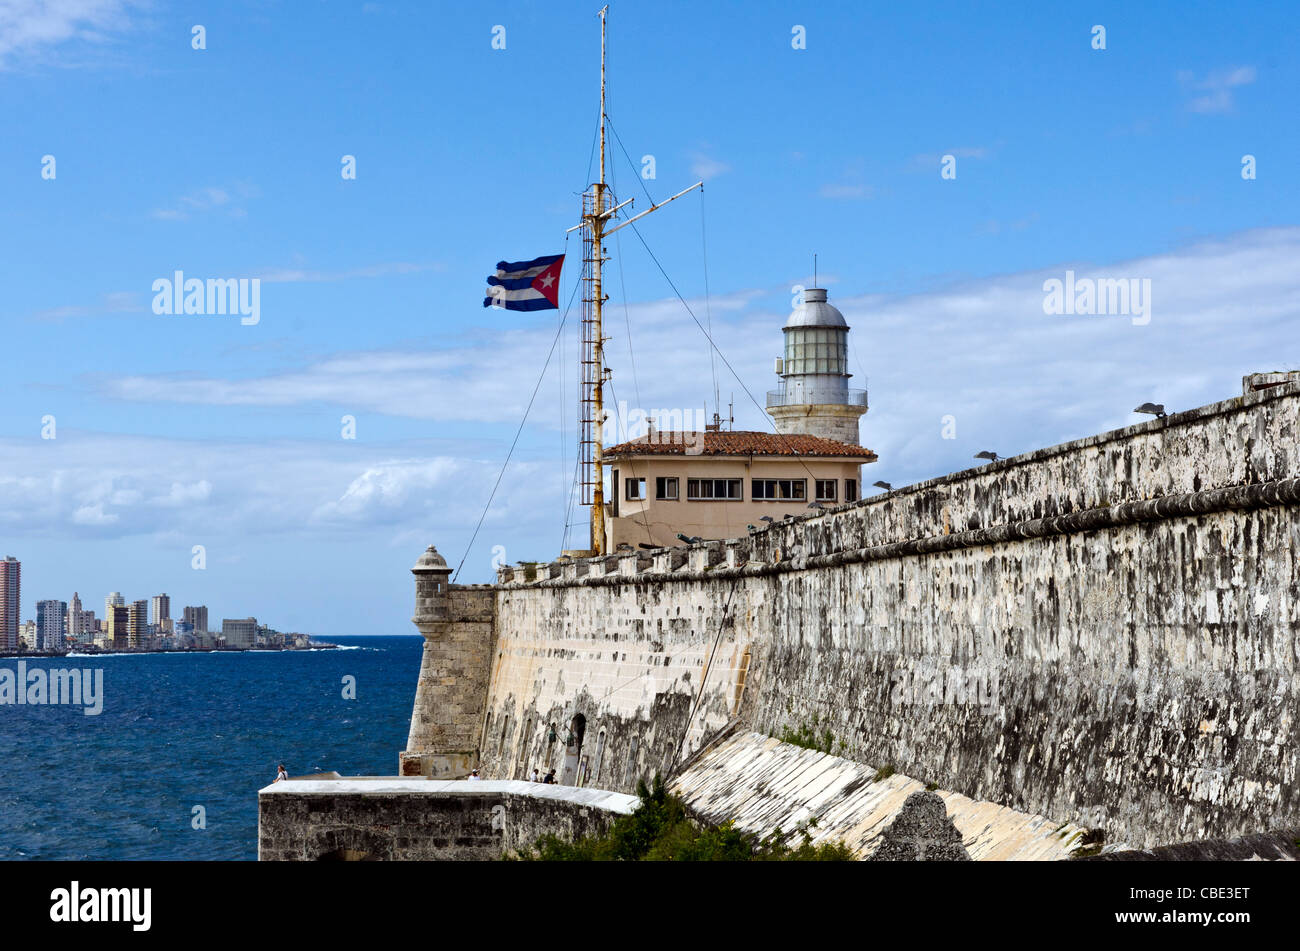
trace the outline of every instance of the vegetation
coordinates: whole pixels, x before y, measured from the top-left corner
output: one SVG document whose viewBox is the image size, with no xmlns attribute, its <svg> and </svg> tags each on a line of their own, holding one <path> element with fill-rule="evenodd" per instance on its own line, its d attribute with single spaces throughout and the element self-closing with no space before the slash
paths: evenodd
<svg viewBox="0 0 1300 951">
<path fill-rule="evenodd" d="M 874 781 L 880 781 L 894 775 L 895 771 L 893 764 L 888 764 L 878 769 L 874 777 Z"/>
<path fill-rule="evenodd" d="M 552 835 L 541 838 L 534 847 L 520 854 L 519 859 L 539 861 L 850 861 L 856 858 L 844 843 L 813 845 L 807 826 L 800 826 L 792 836 L 779 830 L 764 838 L 737 830 L 730 822 L 716 827 L 699 825 L 689 817 L 681 800 L 669 794 L 661 776 L 657 775 L 649 789 L 643 780 L 638 783 L 639 806 L 630 815 L 618 818 L 604 836 L 588 836 L 570 844 Z M 792 845 L 789 840 L 796 837 L 801 841 Z"/>
<path fill-rule="evenodd" d="M 837 741 L 831 730 L 827 729 L 818 732 L 819 719 L 818 715 L 814 714 L 811 725 L 801 723 L 795 731 L 785 726 L 779 738 L 783 742 L 819 752 L 830 754 L 834 752 L 834 748 L 838 742 L 838 749 L 843 750 L 845 746 L 844 741 Z"/>
</svg>

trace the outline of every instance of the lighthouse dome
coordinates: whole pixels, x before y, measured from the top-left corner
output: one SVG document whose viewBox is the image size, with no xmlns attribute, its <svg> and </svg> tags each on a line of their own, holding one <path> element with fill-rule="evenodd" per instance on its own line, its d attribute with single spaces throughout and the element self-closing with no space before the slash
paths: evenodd
<svg viewBox="0 0 1300 951">
<path fill-rule="evenodd" d="M 841 312 L 835 307 L 827 302 L 827 290 L 819 288 L 806 288 L 803 293 L 803 301 L 790 315 L 785 324 L 784 329 L 812 327 L 833 328 L 847 330 L 848 326 Z"/>
</svg>

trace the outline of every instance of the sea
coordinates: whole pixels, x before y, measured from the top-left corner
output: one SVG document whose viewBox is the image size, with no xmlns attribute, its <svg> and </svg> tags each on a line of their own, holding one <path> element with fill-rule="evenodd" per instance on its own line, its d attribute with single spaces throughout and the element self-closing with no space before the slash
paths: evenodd
<svg viewBox="0 0 1300 951">
<path fill-rule="evenodd" d="M 256 860 L 257 850 L 257 791 L 274 780 L 279 762 L 294 776 L 332 770 L 344 775 L 395 775 L 408 733 L 423 644 L 421 636 L 322 637 L 339 648 L 319 650 L 86 655 L 26 659 L 28 671 L 38 667 L 103 671 L 103 706 L 99 715 L 85 715 L 83 706 L 0 704 L 0 860 Z M 0 658 L 0 668 L 17 669 L 17 659 Z"/>
</svg>

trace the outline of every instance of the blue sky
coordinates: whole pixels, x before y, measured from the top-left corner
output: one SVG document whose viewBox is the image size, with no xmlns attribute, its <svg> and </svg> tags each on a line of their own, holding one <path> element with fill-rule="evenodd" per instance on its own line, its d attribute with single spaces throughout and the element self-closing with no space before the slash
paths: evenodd
<svg viewBox="0 0 1300 951">
<path fill-rule="evenodd" d="M 0 0 L 0 248 L 6 280 L 0 422 L 0 550 L 24 561 L 24 618 L 39 598 L 80 596 L 99 611 L 107 591 L 209 605 L 213 618 L 254 615 L 278 628 L 338 633 L 409 633 L 412 562 L 430 541 L 459 563 L 544 362 L 559 316 L 483 310 L 484 278 L 498 261 L 580 248 L 563 233 L 576 219 L 597 123 L 598 3 L 176 2 Z M 635 171 L 653 154 L 656 200 L 704 177 L 706 187 L 639 223 L 642 234 L 744 382 L 718 366 L 723 403 L 734 393 L 738 428 L 770 428 L 744 390 L 763 401 L 795 284 L 810 284 L 811 257 L 852 328 L 854 382 L 871 390 L 861 437 L 881 458 L 863 474 L 899 485 L 969 466 L 981 448 L 1009 455 L 1138 421 L 1129 409 L 1149 398 L 1177 410 L 1233 396 L 1247 371 L 1298 367 L 1300 188 L 1297 184 L 1300 14 L 1294 4 L 1091 4 L 621 3 L 610 9 L 611 168 L 617 193 L 646 205 Z M 641 408 L 715 407 L 708 345 L 629 228 L 610 249 L 608 323 L 615 398 Z M 494 545 L 510 560 L 553 558 L 562 544 L 573 447 L 575 334 L 570 322 L 461 580 L 488 581 Z M 1043 281 L 1065 273 L 1152 280 L 1152 321 L 1043 314 Z M 261 320 L 153 314 L 151 283 L 180 269 L 189 277 L 261 279 Z M 956 157 L 956 179 L 940 178 L 941 155 Z M 206 546 L 207 569 L 190 568 L 194 544 Z M 356 440 L 340 438 L 343 415 L 356 417 Z M 356 156 L 356 180 L 341 178 L 342 156 Z M 206 28 L 206 50 L 191 49 L 193 25 Z M 943 416 L 954 416 L 958 438 L 941 438 Z M 1106 49 L 1092 49 L 1094 24 L 1106 27 Z M 561 298 L 567 302 L 578 268 L 567 266 Z M 1240 175 L 1246 154 L 1256 156 L 1257 178 Z M 56 438 L 41 439 L 44 416 L 56 418 Z M 791 48 L 795 25 L 806 28 L 806 49 Z M 55 156 L 56 178 L 41 177 L 44 155 Z"/>
</svg>

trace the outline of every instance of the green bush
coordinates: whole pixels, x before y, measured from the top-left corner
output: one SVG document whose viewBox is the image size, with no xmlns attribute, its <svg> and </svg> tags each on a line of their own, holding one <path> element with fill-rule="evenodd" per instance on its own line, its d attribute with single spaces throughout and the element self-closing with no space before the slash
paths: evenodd
<svg viewBox="0 0 1300 951">
<path fill-rule="evenodd" d="M 656 775 L 651 787 L 639 781 L 637 791 L 640 801 L 633 813 L 615 820 L 607 834 L 597 837 L 585 837 L 570 844 L 553 835 L 540 838 L 533 848 L 524 850 L 518 857 L 523 860 L 544 861 L 852 861 L 857 857 L 842 843 L 813 845 L 807 825 L 798 828 L 799 843 L 791 847 L 787 836 L 779 830 L 763 838 L 735 829 L 731 823 L 715 826 L 702 826 L 692 821 L 680 799 L 669 794 L 661 776 Z"/>
<path fill-rule="evenodd" d="M 795 731 L 786 726 L 779 737 L 780 741 L 804 748 L 828 754 L 832 753 L 836 740 L 831 730 L 827 729 L 818 732 L 819 716 L 814 714 L 811 725 L 801 723 Z M 838 744 L 842 750 L 845 745 L 842 741 Z"/>
</svg>

